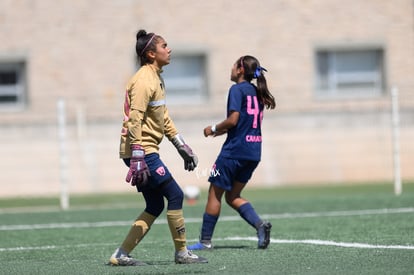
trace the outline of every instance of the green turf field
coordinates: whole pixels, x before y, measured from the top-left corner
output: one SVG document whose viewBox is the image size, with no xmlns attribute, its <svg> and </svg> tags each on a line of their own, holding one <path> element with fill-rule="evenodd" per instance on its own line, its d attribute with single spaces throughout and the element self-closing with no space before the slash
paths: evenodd
<svg viewBox="0 0 414 275">
<path fill-rule="evenodd" d="M 244 194 L 253 204 L 258 213 L 273 223 L 271 242 L 267 250 L 258 250 L 255 232 L 229 206 L 224 206 L 213 240 L 216 248 L 212 251 L 202 251 L 197 253 L 209 259 L 209 264 L 175 265 L 173 255 L 173 247 L 164 212 L 139 246 L 130 254 L 134 257 L 149 264 L 142 267 L 113 267 L 105 265 L 110 255 L 123 239 L 133 219 L 141 212 L 144 205 L 142 198 L 132 190 L 127 194 L 80 196 L 71 198 L 71 210 L 59 211 L 57 198 L 44 199 L 0 199 L 0 274 L 205 274 L 397 274 L 414 274 L 414 184 L 404 184 L 402 196 L 395 196 L 391 184 L 372 184 L 354 186 L 346 185 L 299 188 L 247 189 Z M 187 236 L 190 243 L 197 241 L 205 200 L 205 192 L 196 205 L 185 205 L 184 210 L 187 226 Z"/>
</svg>

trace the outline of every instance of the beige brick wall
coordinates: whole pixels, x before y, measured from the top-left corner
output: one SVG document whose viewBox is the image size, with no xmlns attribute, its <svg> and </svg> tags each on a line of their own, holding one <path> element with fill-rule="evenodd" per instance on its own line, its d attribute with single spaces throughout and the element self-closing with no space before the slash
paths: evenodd
<svg viewBox="0 0 414 275">
<path fill-rule="evenodd" d="M 384 97 L 367 100 L 344 101 L 340 100 L 321 101 L 315 99 L 313 54 L 316 47 L 330 45 L 344 46 L 375 45 L 383 46 L 386 52 L 387 72 L 387 84 L 400 86 L 403 106 L 414 107 L 412 94 L 414 67 L 413 3 L 409 0 L 389 1 L 385 0 L 349 1 L 345 4 L 338 0 L 317 0 L 304 2 L 300 0 L 282 1 L 263 0 L 258 2 L 250 1 L 186 1 L 182 0 L 166 1 L 104 1 L 52 1 L 1 1 L 0 6 L 1 37 L 0 56 L 26 56 L 29 67 L 29 105 L 27 111 L 20 113 L 2 114 L 2 121 L 9 123 L 28 120 L 38 122 L 51 119 L 55 112 L 55 102 L 58 97 L 66 97 L 70 105 L 85 104 L 92 119 L 107 120 L 118 119 L 124 86 L 134 69 L 134 56 L 135 34 L 140 27 L 157 32 L 165 37 L 174 52 L 204 48 L 208 55 L 210 100 L 199 106 L 188 107 L 177 115 L 187 114 L 204 116 L 212 111 L 221 115 L 221 103 L 230 84 L 229 73 L 232 64 L 241 55 L 252 54 L 258 57 L 269 71 L 267 75 L 270 87 L 277 97 L 280 112 L 350 110 L 386 108 L 388 99 Z"/>
<path fill-rule="evenodd" d="M 393 159 L 391 129 L 389 125 L 390 116 L 386 113 L 373 116 L 372 114 L 355 114 L 358 118 L 359 124 L 355 122 L 355 118 L 340 115 L 332 117 L 309 115 L 309 117 L 272 114 L 268 113 L 265 118 L 263 134 L 264 138 L 262 160 L 251 181 L 251 186 L 277 186 L 307 184 L 327 184 L 388 181 L 392 191 L 393 173 Z M 0 177 L 1 188 L 0 197 L 21 196 L 55 195 L 59 193 L 61 176 L 60 163 L 60 148 L 56 126 L 51 125 L 44 127 L 0 127 L 1 172 Z M 88 124 L 80 136 L 76 125 L 69 125 L 67 132 L 67 181 L 71 193 L 122 192 L 131 191 L 131 187 L 123 181 L 128 170 L 118 157 L 119 133 L 120 125 L 116 123 Z M 161 157 L 171 171 L 176 180 L 183 186 L 193 184 L 208 188 L 207 177 L 224 140 L 224 136 L 215 138 L 204 138 L 201 131 L 212 120 L 176 120 L 177 127 L 199 157 L 199 165 L 197 170 L 191 173 L 183 169 L 183 162 L 173 146 L 165 139 L 161 145 Z M 404 182 L 414 179 L 414 172 L 411 168 L 414 154 L 414 127 L 401 127 L 401 153 L 402 177 Z M 30 139 L 25 143 L 23 136 Z"/>
<path fill-rule="evenodd" d="M 277 109 L 266 116 L 264 160 L 255 176 L 256 183 L 277 185 L 303 183 L 392 180 L 391 136 L 389 127 L 390 99 L 389 91 L 392 84 L 399 87 L 401 109 L 403 113 L 401 135 L 403 174 L 405 181 L 414 178 L 409 166 L 414 160 L 412 140 L 414 128 L 414 3 L 409 0 L 380 0 L 352 1 L 327 0 L 195 1 L 173 0 L 133 1 L 79 1 L 22 0 L 18 1 L 0 1 L 0 60 L 23 57 L 27 59 L 29 104 L 27 110 L 20 112 L 0 112 L 1 196 L 17 194 L 41 194 L 57 192 L 59 179 L 56 123 L 56 100 L 61 97 L 66 98 L 69 123 L 75 125 L 77 111 L 85 110 L 89 129 L 87 142 L 78 142 L 74 125 L 69 145 L 72 190 L 80 191 L 124 189 L 124 170 L 116 156 L 124 85 L 135 69 L 134 55 L 135 33 L 140 28 L 154 31 L 165 37 L 174 53 L 203 49 L 208 56 L 208 70 L 209 100 L 197 106 L 170 106 L 170 112 L 201 156 L 201 168 L 206 169 L 212 164 L 223 140 L 204 139 L 199 133 L 204 125 L 221 119 L 225 111 L 225 98 L 230 84 L 229 77 L 231 65 L 240 55 L 254 54 L 268 70 L 268 83 L 277 100 Z M 320 100 L 315 97 L 314 84 L 314 50 L 322 46 L 354 47 L 377 44 L 385 49 L 387 92 L 379 98 L 351 100 Z M 165 157 L 172 166 L 177 178 L 185 182 L 205 182 L 205 178 L 199 179 L 182 171 L 171 151 Z M 27 154 L 31 160 L 26 173 L 20 172 L 22 156 Z"/>
</svg>

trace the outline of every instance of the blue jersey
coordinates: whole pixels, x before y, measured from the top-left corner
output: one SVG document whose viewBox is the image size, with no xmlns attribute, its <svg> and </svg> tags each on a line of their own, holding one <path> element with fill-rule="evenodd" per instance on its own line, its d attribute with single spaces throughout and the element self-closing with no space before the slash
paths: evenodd
<svg viewBox="0 0 414 275">
<path fill-rule="evenodd" d="M 233 159 L 260 161 L 261 157 L 262 136 L 261 133 L 261 124 L 263 117 L 263 113 L 264 105 L 258 101 L 256 90 L 256 87 L 252 84 L 245 81 L 234 85 L 230 88 L 227 105 L 227 115 L 228 117 L 233 110 L 240 113 L 237 125 L 228 131 L 227 136 L 220 153 L 221 156 Z"/>
</svg>

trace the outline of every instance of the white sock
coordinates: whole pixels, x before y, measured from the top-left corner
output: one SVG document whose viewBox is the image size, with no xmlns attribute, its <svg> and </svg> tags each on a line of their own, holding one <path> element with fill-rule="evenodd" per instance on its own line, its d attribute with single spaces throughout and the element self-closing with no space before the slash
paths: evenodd
<svg viewBox="0 0 414 275">
<path fill-rule="evenodd" d="M 186 248 L 185 250 L 179 251 L 177 253 L 178 256 L 184 256 L 188 254 L 188 250 Z"/>
<path fill-rule="evenodd" d="M 113 258 L 119 258 L 123 256 L 128 256 L 128 254 L 121 248 L 117 248 L 113 254 L 112 255 Z"/>
</svg>

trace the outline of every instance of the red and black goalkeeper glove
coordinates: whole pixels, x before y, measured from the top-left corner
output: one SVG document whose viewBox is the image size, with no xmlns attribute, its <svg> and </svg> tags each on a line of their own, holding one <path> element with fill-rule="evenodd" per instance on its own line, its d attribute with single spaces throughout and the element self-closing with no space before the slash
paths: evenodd
<svg viewBox="0 0 414 275">
<path fill-rule="evenodd" d="M 141 187 L 146 185 L 150 176 L 150 172 L 148 167 L 144 159 L 145 155 L 144 149 L 139 145 L 132 145 L 131 148 L 132 151 L 132 155 L 130 161 L 130 165 L 128 173 L 126 177 L 126 182 L 130 182 L 132 186 L 137 186 Z"/>
<path fill-rule="evenodd" d="M 192 171 L 195 169 L 198 163 L 198 159 L 191 149 L 184 141 L 181 135 L 177 134 L 172 140 L 172 142 L 183 159 L 184 161 L 184 166 L 185 170 Z"/>
</svg>

